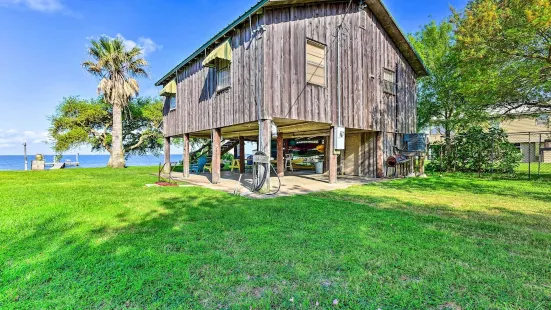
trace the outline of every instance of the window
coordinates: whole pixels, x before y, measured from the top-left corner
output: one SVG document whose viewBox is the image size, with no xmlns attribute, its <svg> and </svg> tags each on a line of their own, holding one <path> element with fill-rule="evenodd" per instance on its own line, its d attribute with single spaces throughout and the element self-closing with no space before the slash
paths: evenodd
<svg viewBox="0 0 551 310">
<path fill-rule="evenodd" d="M 218 59 L 217 62 L 217 68 L 216 66 L 217 74 L 217 91 L 220 91 L 229 88 L 231 85 L 231 62 L 228 61 L 223 59 Z"/>
<path fill-rule="evenodd" d="M 543 114 L 536 118 L 536 126 L 546 127 L 549 123 L 549 115 Z"/>
<path fill-rule="evenodd" d="M 326 46 L 320 43 L 311 40 L 307 40 L 306 49 L 306 79 L 307 83 L 311 84 L 326 87 L 326 58 L 325 56 Z"/>
<path fill-rule="evenodd" d="M 168 97 L 168 98 L 170 106 L 170 111 L 175 110 L 177 106 L 176 96 L 172 96 Z"/>
<path fill-rule="evenodd" d="M 397 89 L 396 77 L 396 73 L 393 71 L 388 69 L 384 69 L 383 76 L 383 89 L 384 93 L 387 93 L 392 95 L 396 95 Z"/>
</svg>

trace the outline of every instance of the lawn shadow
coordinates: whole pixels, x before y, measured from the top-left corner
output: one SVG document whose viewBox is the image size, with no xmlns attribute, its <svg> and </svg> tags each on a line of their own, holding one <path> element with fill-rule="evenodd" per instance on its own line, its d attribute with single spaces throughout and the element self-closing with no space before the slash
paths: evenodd
<svg viewBox="0 0 551 310">
<path fill-rule="evenodd" d="M 436 308 L 452 299 L 459 304 L 476 306 L 481 297 L 488 296 L 513 304 L 518 297 L 546 300 L 536 291 L 530 295 L 523 286 L 532 269 L 543 270 L 547 265 L 529 257 L 549 249 L 548 230 L 529 223 L 524 226 L 547 234 L 537 237 L 517 227 L 509 227 L 514 214 L 491 215 L 462 213 L 445 204 L 425 205 L 394 197 L 374 197 L 369 194 L 370 186 L 413 191 L 420 185 L 406 183 L 405 187 L 388 183 L 364 186 L 366 194 L 358 195 L 346 190 L 264 200 L 253 200 L 206 189 L 189 188 L 155 189 L 150 195 L 159 194 L 155 208 L 135 217 L 127 210 L 114 214 L 119 226 L 99 224 L 78 235 L 72 232 L 85 224 L 65 217 L 58 220 L 66 226 L 46 222 L 19 243 L 32 245 L 24 250 L 14 242 L 7 246 L 13 261 L 16 257 L 27 271 L 7 280 L 16 282 L 18 286 L 9 288 L 7 297 L 16 307 L 41 308 L 48 302 L 51 307 L 138 308 L 160 307 L 175 308 L 182 306 L 212 308 L 248 307 L 263 308 L 278 306 L 285 308 L 294 307 L 291 296 L 303 301 L 304 308 L 313 307 L 318 300 L 324 308 L 330 307 L 336 298 L 344 308 L 360 305 L 388 307 L 403 305 L 404 299 L 418 302 L 416 308 Z M 501 261 L 506 253 L 531 242 L 532 248 L 520 265 L 513 261 L 503 263 L 514 279 L 500 281 L 493 273 L 500 266 L 484 265 L 481 261 Z M 529 280 L 539 286 L 546 275 L 536 275 Z M 540 223 L 548 222 L 548 217 L 533 216 L 529 221 Z M 475 275 L 469 274 L 465 266 L 478 268 Z M 455 190 L 470 191 L 471 187 L 459 186 Z M 489 239 L 488 243 L 477 243 L 480 238 Z M 492 283 L 490 291 L 483 289 Z"/>
<path fill-rule="evenodd" d="M 388 189 L 395 189 L 405 191 L 410 193 L 423 192 L 445 191 L 454 192 L 463 192 L 477 195 L 484 194 L 495 195 L 504 197 L 539 200 L 540 201 L 549 202 L 551 198 L 550 192 L 544 189 L 551 190 L 551 186 L 545 182 L 541 183 L 537 181 L 530 181 L 526 180 L 522 181 L 516 180 L 512 181 L 501 180 L 502 184 L 491 184 L 498 181 L 479 179 L 457 178 L 449 178 L 433 177 L 425 179 L 410 179 L 400 180 L 396 182 L 383 182 L 379 185 Z M 507 182 L 520 182 L 531 186 L 526 186 L 521 189 L 517 186 L 511 185 L 507 185 Z"/>
</svg>

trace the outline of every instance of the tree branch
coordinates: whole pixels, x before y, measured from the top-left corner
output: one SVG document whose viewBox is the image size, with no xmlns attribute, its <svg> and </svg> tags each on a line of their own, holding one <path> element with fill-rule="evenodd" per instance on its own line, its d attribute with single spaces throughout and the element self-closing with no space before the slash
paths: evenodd
<svg viewBox="0 0 551 310">
<path fill-rule="evenodd" d="M 153 134 L 145 134 L 141 136 L 140 137 L 137 143 L 132 146 L 129 147 L 128 150 L 129 151 L 133 150 L 139 147 L 144 143 L 146 138 L 153 136 L 155 135 Z"/>
<path fill-rule="evenodd" d="M 513 51 L 505 50 L 507 49 L 502 49 L 501 51 L 506 54 L 510 56 L 514 56 L 519 57 L 530 59 L 537 60 L 549 61 L 549 58 L 544 56 L 542 56 L 535 54 L 531 55 Z"/>
<path fill-rule="evenodd" d="M 503 116 L 507 115 L 513 111 L 524 106 L 526 106 L 538 109 L 547 110 L 551 110 L 551 104 L 546 102 L 523 102 L 509 107 L 502 113 L 500 114 Z"/>
<path fill-rule="evenodd" d="M 92 133 L 99 139 L 102 146 L 110 153 L 111 153 L 111 149 L 108 145 L 106 141 L 107 139 L 105 132 L 99 132 L 95 130 L 92 129 Z"/>
</svg>

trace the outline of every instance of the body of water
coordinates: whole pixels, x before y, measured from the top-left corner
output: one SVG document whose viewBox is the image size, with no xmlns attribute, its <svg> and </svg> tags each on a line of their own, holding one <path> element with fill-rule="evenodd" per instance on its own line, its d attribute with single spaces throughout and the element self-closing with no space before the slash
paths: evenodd
<svg viewBox="0 0 551 310">
<path fill-rule="evenodd" d="M 15 170 L 25 170 L 24 156 L 22 155 L 0 155 L 0 171 Z M 109 159 L 109 155 L 79 155 L 78 160 L 81 166 L 74 169 L 83 168 L 91 168 L 106 167 Z M 158 166 L 160 162 L 164 162 L 164 158 L 162 156 L 158 157 L 154 156 L 134 156 L 129 158 L 126 162 L 127 166 Z M 63 157 L 59 162 L 64 162 L 68 160 L 75 162 L 76 161 L 76 155 L 69 155 Z M 45 160 L 48 164 L 54 162 L 54 155 L 45 155 Z M 171 161 L 176 162 L 182 160 L 182 155 L 171 155 Z M 31 161 L 35 159 L 34 155 L 28 157 L 28 167 L 30 171 Z"/>
</svg>

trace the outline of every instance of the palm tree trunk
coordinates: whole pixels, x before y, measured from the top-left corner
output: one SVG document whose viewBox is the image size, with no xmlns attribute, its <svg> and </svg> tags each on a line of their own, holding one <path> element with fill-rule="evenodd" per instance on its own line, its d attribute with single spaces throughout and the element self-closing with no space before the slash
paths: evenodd
<svg viewBox="0 0 551 310">
<path fill-rule="evenodd" d="M 112 145 L 111 156 L 107 167 L 116 168 L 125 168 L 125 162 L 123 146 L 122 135 L 122 109 L 120 105 L 114 103 L 113 108 L 113 116 L 112 139 Z"/>
</svg>

